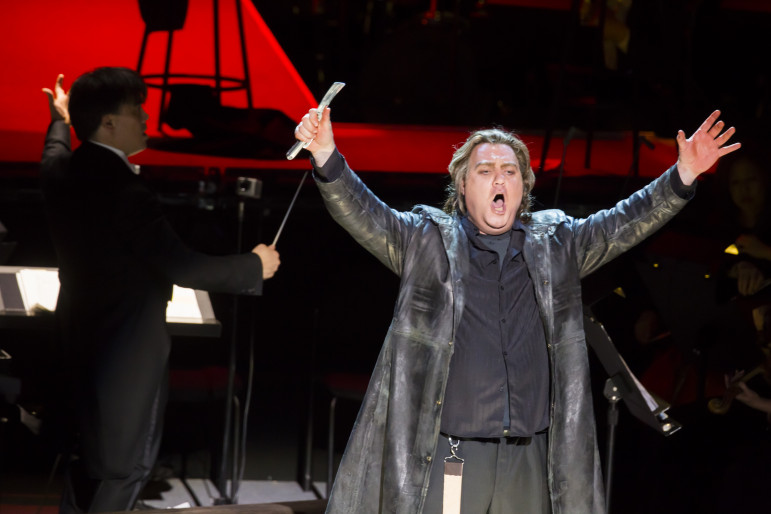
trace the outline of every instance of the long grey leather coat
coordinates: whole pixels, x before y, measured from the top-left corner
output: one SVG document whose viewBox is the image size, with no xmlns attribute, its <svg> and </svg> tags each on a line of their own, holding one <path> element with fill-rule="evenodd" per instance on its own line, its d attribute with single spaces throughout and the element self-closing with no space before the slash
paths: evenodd
<svg viewBox="0 0 771 514">
<path fill-rule="evenodd" d="M 465 304 L 461 278 L 468 268 L 469 244 L 458 218 L 426 206 L 417 206 L 410 212 L 396 212 L 377 199 L 336 152 L 324 167 L 343 167 L 342 175 L 331 182 L 316 181 L 331 216 L 363 246 L 401 278 L 393 318 L 335 480 L 327 513 L 419 513 L 422 509 L 440 428 L 441 412 L 455 332 Z M 575 219 L 558 210 L 537 211 L 526 226 L 524 257 L 533 280 L 548 345 L 551 371 L 551 414 L 548 456 L 548 478 L 553 514 L 605 512 L 604 498 L 590 388 L 588 357 L 584 335 L 580 279 L 652 234 L 688 202 L 677 195 L 670 184 L 670 174 L 678 172 L 674 166 L 655 181 L 611 209 L 601 211 L 585 219 Z"/>
</svg>

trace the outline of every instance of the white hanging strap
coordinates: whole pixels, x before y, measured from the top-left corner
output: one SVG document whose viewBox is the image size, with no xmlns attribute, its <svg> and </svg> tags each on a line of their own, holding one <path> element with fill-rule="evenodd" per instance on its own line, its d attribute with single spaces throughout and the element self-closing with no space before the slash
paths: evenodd
<svg viewBox="0 0 771 514">
<path fill-rule="evenodd" d="M 444 471 L 443 502 L 443 514 L 460 514 L 461 504 L 462 476 L 464 459 L 460 458 L 456 452 L 460 443 L 459 439 L 454 441 L 452 437 L 448 437 L 451 452 L 451 456 L 445 458 Z"/>
</svg>

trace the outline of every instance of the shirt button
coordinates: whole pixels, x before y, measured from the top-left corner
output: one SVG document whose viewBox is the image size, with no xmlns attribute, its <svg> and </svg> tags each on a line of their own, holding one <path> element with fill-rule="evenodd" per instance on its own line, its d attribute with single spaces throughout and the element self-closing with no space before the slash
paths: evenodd
<svg viewBox="0 0 771 514">
<path fill-rule="evenodd" d="M 450 346 L 452 346 L 453 345 L 453 341 L 451 341 L 447 344 Z"/>
<path fill-rule="evenodd" d="M 426 461 L 429 462 L 433 461 L 432 460 L 432 458 L 430 455 L 426 457 Z"/>
<path fill-rule="evenodd" d="M 501 323 L 505 323 L 507 321 L 505 319 L 501 319 Z"/>
<path fill-rule="evenodd" d="M 543 285 L 548 285 L 549 283 L 549 281 L 548 280 L 544 280 L 543 283 Z"/>
<path fill-rule="evenodd" d="M 504 290 L 504 286 L 502 284 L 500 287 L 500 290 Z"/>
<path fill-rule="evenodd" d="M 441 400 L 437 400 L 436 403 L 437 407 L 438 406 L 442 404 L 442 401 Z"/>
</svg>

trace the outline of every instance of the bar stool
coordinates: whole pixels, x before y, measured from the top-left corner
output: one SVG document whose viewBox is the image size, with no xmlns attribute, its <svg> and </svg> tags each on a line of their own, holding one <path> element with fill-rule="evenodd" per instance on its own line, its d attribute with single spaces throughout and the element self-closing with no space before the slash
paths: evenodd
<svg viewBox="0 0 771 514">
<path fill-rule="evenodd" d="M 161 105 L 158 121 L 158 130 L 161 131 L 168 96 L 173 78 L 176 83 L 181 79 L 211 80 L 214 84 L 214 91 L 218 99 L 223 91 L 245 90 L 249 109 L 253 104 L 246 48 L 241 0 L 233 0 L 236 11 L 243 68 L 243 77 L 223 76 L 221 72 L 220 53 L 220 25 L 219 20 L 220 0 L 212 0 L 213 9 L 214 47 L 215 69 L 213 74 L 170 73 L 170 63 L 174 32 L 183 28 L 187 17 L 188 0 L 139 0 L 140 13 L 145 24 L 145 29 L 136 70 L 145 81 L 148 87 L 161 89 Z M 147 47 L 148 36 L 153 32 L 168 32 L 163 73 L 141 73 Z"/>
</svg>

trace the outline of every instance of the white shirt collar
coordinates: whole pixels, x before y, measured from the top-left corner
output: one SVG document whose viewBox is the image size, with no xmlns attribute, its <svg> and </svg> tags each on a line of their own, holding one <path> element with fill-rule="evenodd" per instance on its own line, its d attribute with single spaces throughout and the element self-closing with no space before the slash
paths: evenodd
<svg viewBox="0 0 771 514">
<path fill-rule="evenodd" d="M 124 152 L 119 149 L 109 145 L 99 142 L 92 140 L 88 140 L 92 143 L 110 150 L 120 157 L 126 164 L 129 168 L 131 172 L 138 175 L 140 171 L 139 165 L 135 165 L 129 162 Z"/>
</svg>

